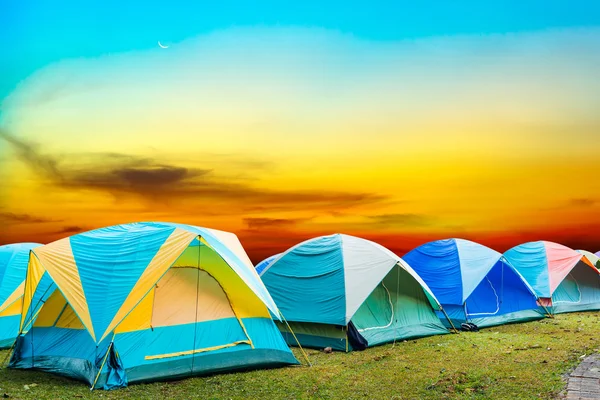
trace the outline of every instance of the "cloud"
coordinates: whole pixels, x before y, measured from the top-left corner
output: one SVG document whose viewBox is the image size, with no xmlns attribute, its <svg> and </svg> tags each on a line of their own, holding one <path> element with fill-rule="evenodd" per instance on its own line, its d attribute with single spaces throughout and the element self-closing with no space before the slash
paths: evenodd
<svg viewBox="0 0 600 400">
<path fill-rule="evenodd" d="M 572 206 L 586 208 L 594 206 L 600 202 L 596 199 L 588 198 L 574 198 L 569 201 L 569 204 Z"/>
<path fill-rule="evenodd" d="M 55 234 L 74 234 L 82 232 L 88 229 L 78 226 L 66 226 L 64 227 L 58 231 L 55 232 Z"/>
<path fill-rule="evenodd" d="M 382 201 L 387 197 L 370 193 L 359 193 L 307 190 L 287 191 L 259 188 L 241 180 L 219 175 L 211 168 L 190 168 L 171 164 L 146 157 L 116 153 L 83 153 L 63 155 L 58 156 L 40 153 L 37 146 L 4 132 L 0 136 L 16 150 L 19 158 L 30 167 L 33 172 L 52 184 L 63 189 L 91 190 L 109 193 L 115 196 L 134 195 L 151 202 L 174 202 L 191 200 L 196 202 L 223 201 L 238 204 L 240 212 L 255 209 L 269 210 L 280 209 L 301 209 L 307 207 L 315 209 L 345 208 Z"/>
<path fill-rule="evenodd" d="M 384 227 L 421 227 L 430 225 L 433 222 L 431 217 L 422 214 L 402 213 L 396 214 L 385 214 L 370 216 L 366 217 L 375 224 Z"/>
<path fill-rule="evenodd" d="M 20 223 L 30 223 L 32 224 L 39 223 L 60 222 L 61 220 L 52 219 L 48 218 L 40 217 L 28 214 L 21 214 L 9 212 L 0 212 L 0 219 L 7 222 Z"/>
<path fill-rule="evenodd" d="M 293 218 L 289 219 L 277 218 L 244 218 L 243 221 L 246 225 L 249 230 L 286 230 L 292 228 L 298 224 L 307 221 L 311 218 Z"/>
<path fill-rule="evenodd" d="M 57 160 L 39 153 L 38 149 L 36 145 L 20 139 L 8 133 L 5 129 L 0 128 L 0 138 L 7 142 L 15 151 L 18 157 L 24 161 L 34 170 L 42 175 L 49 176 L 56 179 L 61 177 L 57 168 Z"/>
</svg>

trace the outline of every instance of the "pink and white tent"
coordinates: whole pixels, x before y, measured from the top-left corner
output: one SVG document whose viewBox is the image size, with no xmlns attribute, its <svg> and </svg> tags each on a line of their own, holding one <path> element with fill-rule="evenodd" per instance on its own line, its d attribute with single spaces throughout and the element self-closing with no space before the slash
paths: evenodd
<svg viewBox="0 0 600 400">
<path fill-rule="evenodd" d="M 560 244 L 544 241 L 524 243 L 509 250 L 503 255 L 524 278 L 535 291 L 543 305 L 547 307 L 552 313 L 570 312 L 592 310 L 600 310 L 600 274 L 591 261 L 583 254 Z"/>
</svg>

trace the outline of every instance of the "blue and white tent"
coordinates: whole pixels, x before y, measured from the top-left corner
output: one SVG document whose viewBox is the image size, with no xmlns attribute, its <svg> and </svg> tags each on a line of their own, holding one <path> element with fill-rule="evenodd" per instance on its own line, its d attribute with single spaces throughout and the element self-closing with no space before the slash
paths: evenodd
<svg viewBox="0 0 600 400">
<path fill-rule="evenodd" d="M 409 252 L 403 258 L 427 284 L 436 296 L 455 325 L 469 322 L 482 327 L 543 318 L 545 314 L 538 304 L 535 292 L 521 276 L 500 253 L 480 244 L 461 239 L 447 239 L 427 243 Z"/>
<path fill-rule="evenodd" d="M 448 333 L 433 310 L 442 310 L 435 296 L 407 263 L 383 246 L 367 240 L 347 235 L 337 234 L 312 239 L 296 245 L 278 256 L 262 270 L 261 278 L 285 318 L 289 321 L 293 331 L 303 346 L 318 348 L 331 347 L 336 350 L 347 351 L 407 338 Z M 294 345 L 296 340 L 286 326 L 278 324 L 288 343 Z"/>
</svg>

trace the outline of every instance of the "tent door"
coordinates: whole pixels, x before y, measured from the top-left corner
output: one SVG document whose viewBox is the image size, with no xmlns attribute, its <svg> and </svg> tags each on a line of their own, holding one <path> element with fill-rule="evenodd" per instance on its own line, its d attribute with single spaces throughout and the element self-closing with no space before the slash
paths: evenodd
<svg viewBox="0 0 600 400">
<path fill-rule="evenodd" d="M 174 347 L 162 353 L 153 352 L 145 356 L 146 360 L 168 359 L 178 357 L 189 357 L 190 362 L 189 367 L 190 372 L 197 370 L 198 358 L 205 353 L 239 345 L 251 345 L 251 341 L 247 335 L 241 320 L 237 318 L 222 287 L 212 276 L 205 271 L 197 268 L 179 267 L 171 268 L 159 282 L 156 286 L 152 316 L 152 327 L 157 332 L 164 327 L 171 327 L 177 331 L 179 337 L 170 342 Z"/>
</svg>

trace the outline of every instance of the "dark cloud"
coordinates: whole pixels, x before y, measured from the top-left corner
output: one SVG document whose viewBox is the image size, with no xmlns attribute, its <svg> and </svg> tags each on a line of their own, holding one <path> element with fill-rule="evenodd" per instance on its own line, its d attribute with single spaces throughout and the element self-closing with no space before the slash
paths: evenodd
<svg viewBox="0 0 600 400">
<path fill-rule="evenodd" d="M 86 230 L 87 229 L 79 226 L 65 226 L 61 230 L 54 232 L 57 234 L 74 234 L 82 232 Z"/>
<path fill-rule="evenodd" d="M 426 226 L 431 224 L 431 218 L 425 215 L 408 213 L 401 213 L 397 214 L 383 214 L 379 215 L 369 216 L 367 218 L 377 225 L 388 226 L 394 226 L 413 227 Z"/>
<path fill-rule="evenodd" d="M 60 179 L 60 174 L 57 166 L 57 162 L 54 158 L 43 155 L 39 153 L 36 145 L 27 142 L 19 139 L 0 128 L 0 137 L 11 145 L 19 157 L 29 165 L 35 171 L 45 176 L 49 176 L 55 179 Z"/>
<path fill-rule="evenodd" d="M 58 220 L 41 217 L 28 214 L 20 214 L 9 212 L 0 212 L 0 220 L 8 222 L 27 223 L 42 223 L 55 222 L 59 222 L 62 220 Z"/>
<path fill-rule="evenodd" d="M 197 169 L 163 163 L 153 159 L 117 153 L 89 153 L 64 155 L 57 157 L 41 154 L 38 147 L 2 131 L 0 136 L 14 147 L 19 157 L 34 171 L 54 185 L 66 188 L 102 191 L 118 196 L 129 194 L 138 195 L 149 201 L 164 201 L 191 200 L 198 202 L 207 201 L 219 201 L 238 204 L 240 213 L 259 210 L 266 211 L 301 209 L 337 210 L 358 205 L 382 201 L 386 197 L 368 193 L 358 193 L 315 191 L 282 191 L 254 187 L 246 182 L 218 176 L 212 169 Z M 258 161 L 251 161 L 255 168 L 260 165 Z"/>
<path fill-rule="evenodd" d="M 580 207 L 591 207 L 597 204 L 598 200 L 597 199 L 585 198 L 576 198 L 570 200 L 570 205 Z"/>
<path fill-rule="evenodd" d="M 249 230 L 268 230 L 272 229 L 279 230 L 284 230 L 293 227 L 298 224 L 309 220 L 309 218 L 286 219 L 274 218 L 244 218 L 243 220 Z"/>
</svg>

